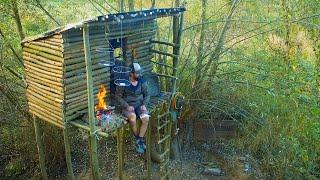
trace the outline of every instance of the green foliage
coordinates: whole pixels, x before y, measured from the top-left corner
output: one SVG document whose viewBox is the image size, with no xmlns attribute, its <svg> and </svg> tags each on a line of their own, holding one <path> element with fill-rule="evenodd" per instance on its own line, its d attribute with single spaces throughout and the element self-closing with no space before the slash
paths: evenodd
<svg viewBox="0 0 320 180">
<path fill-rule="evenodd" d="M 252 154 L 261 161 L 261 169 L 266 173 L 268 178 L 287 179 L 320 178 L 320 125 L 319 118 L 320 114 L 319 101 L 320 88 L 319 29 L 320 17 L 315 15 L 320 12 L 320 0 L 291 1 L 287 0 L 280 1 L 272 0 L 270 1 L 241 1 L 236 10 L 224 41 L 221 55 L 203 77 L 203 82 L 196 84 L 197 78 L 194 73 L 203 69 L 197 69 L 198 49 L 200 39 L 201 1 L 187 1 L 187 11 L 185 15 L 185 28 L 183 32 L 183 46 L 181 50 L 181 60 L 179 66 L 179 89 L 186 97 L 188 103 L 185 114 L 189 115 L 187 119 L 196 118 L 228 118 L 238 121 L 241 132 L 241 136 L 237 140 L 237 145 L 244 151 Z M 5 65 L 10 67 L 19 73 L 23 73 L 23 67 L 18 64 L 16 58 L 1 37 L 0 44 L 1 67 L 0 75 L 1 87 L 5 87 L 6 92 L 0 95 L 0 153 L 4 159 L 0 165 L 5 172 L 6 177 L 39 177 L 38 160 L 32 121 L 19 114 L 16 104 L 20 104 L 26 109 L 27 105 L 22 86 L 24 82 L 15 78 L 11 73 L 1 68 Z M 208 58 L 214 51 L 231 5 L 230 1 L 220 0 L 216 1 L 208 1 L 205 35 L 203 63 L 205 67 L 212 59 Z M 63 25 L 81 21 L 101 14 L 86 0 L 72 1 L 46 0 L 40 2 L 54 18 Z M 21 19 L 24 32 L 27 37 L 38 34 L 57 27 L 56 23 L 37 6 L 34 0 L 16 0 Z M 61 131 L 48 125 L 42 124 L 45 131 L 45 144 L 49 168 L 58 170 L 57 166 L 64 168 L 61 164 L 64 160 L 64 150 Z M 10 44 L 21 54 L 20 41 L 12 11 L 12 0 L 2 0 L 0 4 L 0 27 Z M 167 35 L 171 21 L 160 19 L 159 24 L 161 38 L 169 40 L 173 37 Z M 158 7 L 171 7 L 171 1 L 157 1 Z M 17 102 L 10 102 L 5 94 L 14 93 L 17 97 Z M 107 4 L 102 0 L 96 1 L 108 8 Z M 117 7 L 117 1 L 107 1 L 112 3 L 113 7 Z M 140 2 L 136 1 L 136 9 L 139 9 Z M 145 7 L 150 7 L 150 1 Z M 172 59 L 168 59 L 169 65 Z"/>
</svg>

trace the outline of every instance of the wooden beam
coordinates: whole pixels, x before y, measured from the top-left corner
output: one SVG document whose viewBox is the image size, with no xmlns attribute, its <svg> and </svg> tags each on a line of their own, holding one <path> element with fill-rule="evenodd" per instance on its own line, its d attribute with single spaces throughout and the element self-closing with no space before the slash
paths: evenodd
<svg viewBox="0 0 320 180">
<path fill-rule="evenodd" d="M 174 54 L 172 54 L 165 52 L 160 51 L 152 49 L 150 51 L 154 53 L 165 55 L 165 56 L 169 56 L 173 58 L 178 58 L 178 55 Z"/>
<path fill-rule="evenodd" d="M 101 179 L 99 171 L 98 157 L 97 150 L 97 141 L 95 137 L 95 129 L 96 131 L 95 121 L 93 91 L 92 68 L 89 37 L 89 29 L 88 24 L 85 24 L 83 28 L 84 51 L 85 53 L 86 71 L 87 79 L 88 99 L 88 114 L 89 118 L 90 134 L 90 147 L 91 165 L 93 177 L 95 179 Z"/>
<path fill-rule="evenodd" d="M 119 180 L 123 180 L 123 171 L 124 161 L 124 157 L 123 140 L 124 130 L 124 126 L 123 126 L 119 128 L 117 128 L 117 144 L 118 160 L 118 167 L 117 172 L 118 178 Z"/>
<path fill-rule="evenodd" d="M 64 141 L 65 149 L 66 162 L 68 171 L 68 176 L 70 180 L 74 180 L 75 179 L 72 166 L 71 153 L 71 149 L 69 135 L 69 129 L 68 125 L 69 127 L 68 123 L 63 130 Z"/>
<path fill-rule="evenodd" d="M 45 156 L 44 147 L 43 143 L 42 138 L 40 127 L 38 120 L 34 114 L 33 117 L 35 131 L 35 134 L 38 151 L 39 157 L 39 162 L 42 175 L 42 177 L 44 180 L 48 180 L 48 176 L 46 171 L 45 162 Z"/>
<path fill-rule="evenodd" d="M 172 66 L 168 65 L 164 63 L 161 63 L 156 61 L 150 60 L 152 63 L 163 66 L 173 69 L 177 69 Z"/>
<path fill-rule="evenodd" d="M 160 41 L 156 40 L 150 40 L 151 43 L 154 43 L 166 45 L 174 47 L 180 47 L 180 45 L 178 44 L 167 42 Z"/>
<path fill-rule="evenodd" d="M 146 155 L 147 163 L 147 179 L 150 180 L 151 180 L 152 173 L 151 160 L 151 147 L 152 149 L 151 144 L 151 122 L 149 122 L 148 125 L 147 131 L 147 135 L 146 139 L 147 145 Z"/>
<path fill-rule="evenodd" d="M 164 74 L 154 73 L 155 75 L 165 77 L 175 79 L 179 79 L 177 77 L 169 75 Z"/>
</svg>

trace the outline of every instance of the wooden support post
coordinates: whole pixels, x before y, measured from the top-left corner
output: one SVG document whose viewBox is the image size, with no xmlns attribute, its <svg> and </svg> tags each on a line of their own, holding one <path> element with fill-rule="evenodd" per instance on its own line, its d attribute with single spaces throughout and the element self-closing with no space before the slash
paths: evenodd
<svg viewBox="0 0 320 180">
<path fill-rule="evenodd" d="M 151 147 L 152 149 L 151 144 L 151 118 L 149 124 L 148 122 L 147 135 L 146 139 L 147 145 L 146 155 L 147 163 L 147 179 L 150 180 L 151 180 L 152 171 L 151 162 Z"/>
<path fill-rule="evenodd" d="M 90 130 L 90 146 L 91 165 L 93 177 L 95 179 L 101 179 L 99 172 L 98 156 L 97 151 L 97 141 L 95 137 L 96 126 L 95 125 L 94 104 L 93 89 L 92 70 L 92 66 L 90 50 L 89 33 L 89 29 L 88 24 L 85 24 L 83 28 L 83 32 L 84 50 L 85 54 L 86 70 L 87 80 L 88 100 L 88 114 Z"/>
<path fill-rule="evenodd" d="M 119 180 L 123 180 L 123 171 L 124 161 L 124 157 L 123 140 L 124 130 L 124 126 L 123 126 L 117 129 L 117 144 L 118 160 L 118 167 L 117 171 L 118 177 Z"/>
<path fill-rule="evenodd" d="M 177 55 L 177 57 L 174 57 L 173 60 L 173 67 L 176 69 L 173 69 L 173 76 L 176 76 L 177 74 L 177 68 L 179 60 L 180 50 L 182 37 L 182 33 L 184 18 L 184 13 L 182 13 L 178 16 L 174 16 L 173 19 L 173 43 L 179 45 L 174 47 L 173 48 L 173 54 Z M 171 130 L 171 143 L 173 143 L 171 146 L 170 148 L 172 156 L 175 158 L 176 156 L 180 156 L 178 152 L 174 151 L 176 150 L 172 148 L 171 147 L 175 147 L 175 145 L 178 145 L 174 143 L 179 143 L 178 142 L 175 136 L 176 132 L 177 124 L 177 119 L 175 118 L 176 119 L 172 119 L 172 124 L 170 124 Z M 173 79 L 172 88 L 172 96 L 171 100 L 173 99 L 176 92 L 177 86 L 177 79 Z M 175 2 L 175 6 L 178 7 L 180 4 L 180 0 L 176 0 Z"/>
<path fill-rule="evenodd" d="M 72 166 L 71 156 L 71 152 L 69 136 L 69 127 L 68 127 L 69 125 L 68 124 L 64 127 L 63 132 L 65 148 L 66 164 L 67 164 L 68 174 L 69 179 L 73 180 L 75 179 Z"/>
<path fill-rule="evenodd" d="M 173 43 L 179 45 L 173 47 L 173 54 L 177 56 L 173 57 L 173 67 L 176 69 L 173 69 L 173 76 L 176 76 L 177 74 L 177 68 L 179 59 L 181 43 L 181 38 L 183 25 L 183 21 L 184 17 L 182 12 L 180 16 L 174 16 L 173 19 Z M 174 94 L 175 93 L 177 84 L 177 80 L 173 80 L 172 90 L 172 94 Z"/>
<path fill-rule="evenodd" d="M 44 144 L 43 144 L 41 132 L 39 123 L 37 118 L 33 115 L 34 126 L 35 130 L 35 134 L 38 151 L 39 157 L 39 163 L 43 179 L 46 180 L 48 179 L 48 176 L 46 170 L 45 163 L 45 159 Z"/>
<path fill-rule="evenodd" d="M 118 1 L 119 5 L 119 11 L 120 13 L 124 12 L 124 0 L 120 0 Z"/>
</svg>

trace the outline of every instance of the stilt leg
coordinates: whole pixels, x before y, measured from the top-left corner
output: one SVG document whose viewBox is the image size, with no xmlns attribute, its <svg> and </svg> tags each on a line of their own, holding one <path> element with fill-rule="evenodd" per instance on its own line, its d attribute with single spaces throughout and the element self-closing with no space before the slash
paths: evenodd
<svg viewBox="0 0 320 180">
<path fill-rule="evenodd" d="M 63 131 L 64 140 L 65 148 L 66 164 L 67 164 L 68 174 L 69 179 L 73 180 L 75 179 L 72 166 L 71 156 L 71 152 L 69 136 L 69 129 L 68 125 L 66 125 L 64 130 Z"/>
<path fill-rule="evenodd" d="M 118 159 L 118 170 L 117 175 L 118 173 L 118 178 L 119 180 L 123 180 L 123 171 L 124 159 L 123 155 L 124 157 L 123 141 L 124 127 L 123 125 L 122 127 L 118 128 L 117 131 L 117 143 Z"/>
<path fill-rule="evenodd" d="M 151 164 L 151 122 L 150 122 L 148 123 L 147 134 L 147 139 L 146 137 L 147 145 L 146 155 L 147 157 L 146 156 L 147 161 L 147 179 L 151 180 L 149 179 L 151 179 L 151 171 L 152 173 Z M 149 120 L 151 121 L 151 119 Z"/>
<path fill-rule="evenodd" d="M 33 114 L 34 128 L 35 126 L 35 133 L 37 145 L 39 157 L 39 162 L 42 175 L 42 178 L 45 180 L 49 179 L 48 178 L 48 177 L 45 166 L 45 159 L 44 146 L 43 144 L 41 132 L 38 120 Z"/>
</svg>

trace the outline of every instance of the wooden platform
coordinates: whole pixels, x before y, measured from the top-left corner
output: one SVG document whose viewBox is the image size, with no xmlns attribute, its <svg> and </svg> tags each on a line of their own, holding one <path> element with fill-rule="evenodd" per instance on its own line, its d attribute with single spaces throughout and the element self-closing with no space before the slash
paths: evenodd
<svg viewBox="0 0 320 180">
<path fill-rule="evenodd" d="M 171 94 L 170 92 L 163 92 L 158 95 L 160 96 L 154 96 L 150 98 L 150 101 L 148 105 L 147 104 L 147 109 L 148 109 L 150 113 L 154 112 L 157 108 L 158 107 L 164 103 L 169 101 Z M 119 112 L 116 111 L 116 117 L 123 120 L 123 123 L 119 124 L 120 125 L 116 127 L 111 129 L 104 130 L 103 128 L 99 127 L 97 127 L 96 134 L 102 137 L 108 137 L 110 133 L 114 132 L 118 129 L 125 126 L 127 124 L 126 117 L 122 116 Z M 78 119 L 76 120 L 70 121 L 69 123 L 74 126 L 85 130 L 90 131 L 90 128 L 88 123 L 80 119 Z"/>
</svg>

